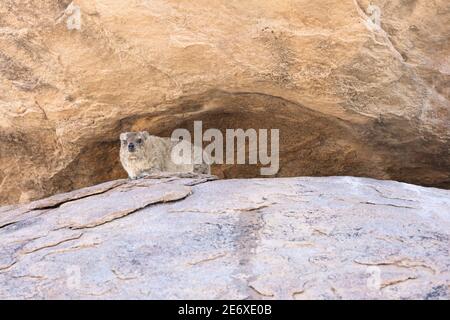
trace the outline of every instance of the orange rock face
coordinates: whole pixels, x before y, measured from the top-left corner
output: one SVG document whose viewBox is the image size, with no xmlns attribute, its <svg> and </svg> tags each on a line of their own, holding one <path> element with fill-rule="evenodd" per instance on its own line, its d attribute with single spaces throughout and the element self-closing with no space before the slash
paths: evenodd
<svg viewBox="0 0 450 320">
<path fill-rule="evenodd" d="M 74 2 L 59 0 L 0 2 L 0 204 L 23 202 L 125 176 L 118 159 L 119 135 L 123 131 L 146 130 L 156 135 L 169 136 L 175 128 L 192 128 L 193 120 L 203 120 L 204 128 L 276 128 L 280 129 L 280 176 L 350 175 L 399 180 L 417 184 L 450 187 L 450 40 L 450 11 L 447 0 L 376 1 L 354 0 L 246 1 L 78 0 Z M 259 170 L 256 166 L 220 165 L 213 167 L 213 173 L 225 178 L 258 176 Z"/>
</svg>

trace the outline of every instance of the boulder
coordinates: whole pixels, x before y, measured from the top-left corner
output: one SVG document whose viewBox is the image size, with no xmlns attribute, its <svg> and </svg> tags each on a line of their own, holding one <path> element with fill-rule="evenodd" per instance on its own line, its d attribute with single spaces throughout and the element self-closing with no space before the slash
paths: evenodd
<svg viewBox="0 0 450 320">
<path fill-rule="evenodd" d="M 0 1 L 0 204 L 9 204 L 30 201 L 54 194 L 126 177 L 118 161 L 119 135 L 122 131 L 147 130 L 156 135 L 169 136 L 175 128 L 192 129 L 193 120 L 202 120 L 205 128 L 280 129 L 280 177 L 347 175 L 398 180 L 416 184 L 448 188 L 450 184 L 450 48 L 450 13 L 447 0 L 381 1 L 357 0 L 287 0 L 279 1 L 259 0 L 235 1 L 95 0 Z M 259 170 L 254 166 L 216 165 L 212 173 L 224 178 L 257 177 Z"/>
<path fill-rule="evenodd" d="M 211 176 L 168 175 L 131 181 L 118 180 L 55 196 L 25 205 L 0 207 L 0 299 L 403 299 L 449 299 L 450 269 L 450 191 L 416 186 L 399 182 L 349 177 L 336 177 L 214 180 Z"/>
</svg>

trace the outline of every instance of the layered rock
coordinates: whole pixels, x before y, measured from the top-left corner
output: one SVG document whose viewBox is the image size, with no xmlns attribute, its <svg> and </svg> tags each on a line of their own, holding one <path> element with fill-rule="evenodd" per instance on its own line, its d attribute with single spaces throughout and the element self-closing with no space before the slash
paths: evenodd
<svg viewBox="0 0 450 320">
<path fill-rule="evenodd" d="M 405 181 L 418 184 L 448 187 L 450 182 L 449 42 L 450 12 L 447 0 L 375 1 L 369 11 L 369 0 L 232 1 L 98 0 L 18 0 L 0 2 L 0 204 L 22 202 L 126 176 L 118 161 L 118 136 L 121 131 L 147 129 L 153 134 L 168 136 L 174 128 L 185 127 L 191 129 L 193 120 L 203 120 L 205 128 L 280 128 L 281 168 L 277 176 L 318 175 L 353 175 Z M 212 169 L 220 177 L 254 177 L 259 173 L 254 166 L 221 166 Z"/>
<path fill-rule="evenodd" d="M 348 177 L 209 180 L 213 177 L 201 176 L 168 176 L 151 179 L 114 181 L 56 196 L 28 204 L 0 208 L 0 299 L 24 298 L 43 299 L 295 299 L 449 299 L 450 271 L 450 191 L 416 186 L 397 182 Z"/>
</svg>

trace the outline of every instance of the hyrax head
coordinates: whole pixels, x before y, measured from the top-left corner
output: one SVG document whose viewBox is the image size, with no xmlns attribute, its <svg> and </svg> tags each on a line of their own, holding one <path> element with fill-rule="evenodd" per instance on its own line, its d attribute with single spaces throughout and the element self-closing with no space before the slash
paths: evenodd
<svg viewBox="0 0 450 320">
<path fill-rule="evenodd" d="M 146 130 L 141 132 L 127 132 L 123 133 L 120 135 L 121 145 L 121 149 L 123 152 L 127 152 L 129 153 L 137 156 L 144 151 L 145 140 L 149 138 L 149 134 Z"/>
</svg>

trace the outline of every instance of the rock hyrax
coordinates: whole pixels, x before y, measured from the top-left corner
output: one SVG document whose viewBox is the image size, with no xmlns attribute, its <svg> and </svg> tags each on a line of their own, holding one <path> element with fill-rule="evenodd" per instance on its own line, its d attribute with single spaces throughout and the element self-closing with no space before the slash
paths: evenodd
<svg viewBox="0 0 450 320">
<path fill-rule="evenodd" d="M 204 160 L 202 164 L 194 164 L 194 149 L 197 148 L 188 141 L 183 140 L 179 141 L 173 141 L 169 138 L 150 135 L 146 130 L 141 132 L 125 132 L 120 135 L 121 144 L 120 155 L 121 163 L 131 179 L 135 179 L 143 177 L 148 174 L 155 171 L 174 172 L 193 172 L 197 173 L 210 174 L 210 166 Z M 190 154 L 181 157 L 182 161 L 178 161 L 174 162 L 172 156 L 172 152 L 175 146 L 187 148 L 183 150 L 191 150 Z"/>
</svg>

